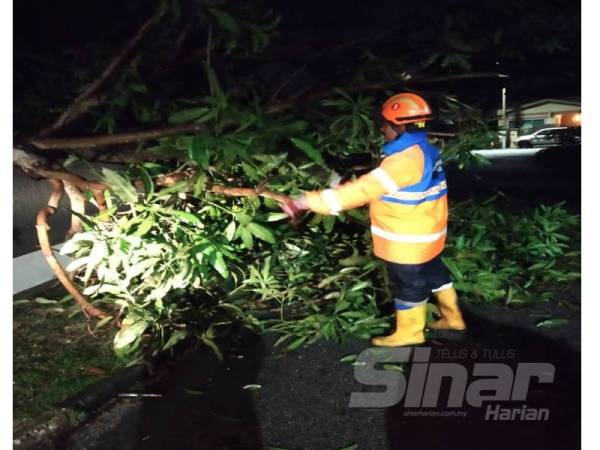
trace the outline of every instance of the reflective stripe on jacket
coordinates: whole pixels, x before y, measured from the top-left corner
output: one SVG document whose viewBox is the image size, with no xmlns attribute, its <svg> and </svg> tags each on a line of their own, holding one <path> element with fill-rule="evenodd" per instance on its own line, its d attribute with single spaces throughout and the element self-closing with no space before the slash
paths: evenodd
<svg viewBox="0 0 600 450">
<path fill-rule="evenodd" d="M 372 237 L 375 255 L 385 260 L 402 264 L 419 264 L 431 260 L 443 250 L 446 237 L 447 213 L 447 186 L 439 152 L 436 147 L 429 144 L 425 132 L 403 133 L 398 139 L 383 145 L 382 150 L 384 157 L 379 167 L 355 180 L 335 188 L 322 191 L 306 192 L 309 207 L 312 211 L 323 214 L 337 214 L 342 210 L 354 208 L 369 204 Z"/>
</svg>

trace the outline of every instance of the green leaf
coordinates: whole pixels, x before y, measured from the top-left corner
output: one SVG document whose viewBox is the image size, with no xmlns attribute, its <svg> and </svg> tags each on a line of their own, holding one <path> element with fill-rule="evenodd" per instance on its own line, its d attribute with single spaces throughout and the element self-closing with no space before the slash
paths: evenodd
<svg viewBox="0 0 600 450">
<path fill-rule="evenodd" d="M 336 314 L 345 310 L 352 305 L 349 302 L 343 298 L 341 298 L 336 302 L 336 306 L 334 311 Z"/>
<path fill-rule="evenodd" d="M 146 194 L 146 198 L 149 199 L 153 196 L 155 191 L 154 186 L 154 184 L 150 175 L 146 169 L 142 166 L 138 166 L 138 171 L 142 180 Z"/>
<path fill-rule="evenodd" d="M 108 189 L 104 191 L 104 197 L 106 204 L 107 208 L 109 209 L 113 208 L 114 204 L 112 196 L 109 189 L 108 191 Z"/>
<path fill-rule="evenodd" d="M 137 216 L 123 216 L 116 222 L 119 226 L 121 231 L 127 234 L 132 227 L 142 223 L 141 222 L 145 219 L 141 214 Z"/>
<path fill-rule="evenodd" d="M 106 209 L 95 216 L 95 220 L 100 221 L 104 221 L 113 216 L 116 211 L 117 213 L 118 207 L 114 206 Z"/>
<path fill-rule="evenodd" d="M 211 110 L 206 107 L 198 107 L 182 110 L 170 115 L 167 121 L 172 124 L 178 124 L 190 122 L 199 119 L 207 114 Z"/>
<path fill-rule="evenodd" d="M 203 343 L 213 350 L 213 351 L 215 355 L 221 361 L 223 360 L 223 356 L 220 350 L 214 340 L 210 338 L 203 334 L 200 338 Z"/>
<path fill-rule="evenodd" d="M 130 83 L 128 86 L 130 90 L 140 93 L 145 93 L 147 92 L 147 88 L 145 84 L 141 83 Z"/>
<path fill-rule="evenodd" d="M 138 202 L 138 194 L 127 177 L 120 173 L 107 168 L 102 168 L 104 180 L 112 192 L 124 202 L 132 204 Z"/>
<path fill-rule="evenodd" d="M 242 168 L 246 176 L 251 180 L 258 180 L 258 173 L 256 169 L 251 165 L 245 162 L 242 162 Z"/>
<path fill-rule="evenodd" d="M 324 229 L 326 233 L 330 234 L 333 229 L 334 226 L 336 221 L 336 216 L 332 215 L 329 215 L 324 217 L 322 222 Z"/>
<path fill-rule="evenodd" d="M 166 208 L 160 208 L 160 212 L 168 215 L 176 217 L 184 221 L 191 223 L 195 225 L 202 225 L 202 222 L 199 217 L 194 214 L 189 212 Z"/>
<path fill-rule="evenodd" d="M 194 184 L 194 188 L 193 193 L 194 197 L 199 197 L 201 193 L 205 190 L 207 181 L 207 177 L 206 173 L 202 172 L 203 173 L 199 173 Z"/>
<path fill-rule="evenodd" d="M 47 299 L 42 297 L 36 297 L 33 301 L 39 304 L 54 304 L 58 303 L 58 300 Z"/>
<path fill-rule="evenodd" d="M 222 303 L 218 305 L 218 308 L 223 310 L 227 312 L 231 317 L 243 317 L 244 313 L 242 309 L 237 306 L 234 305 L 229 303 Z"/>
<path fill-rule="evenodd" d="M 300 347 L 308 338 L 308 336 L 303 336 L 305 337 L 301 337 L 291 342 L 287 347 L 288 350 L 294 350 Z"/>
<path fill-rule="evenodd" d="M 271 244 L 275 244 L 275 239 L 271 231 L 265 227 L 254 222 L 252 222 L 247 225 L 247 227 L 253 235 L 262 240 Z"/>
<path fill-rule="evenodd" d="M 462 280 L 463 276 L 461 272 L 460 272 L 456 263 L 448 258 L 442 256 L 442 260 L 453 276 L 456 280 Z"/>
<path fill-rule="evenodd" d="M 96 241 L 90 252 L 86 265 L 86 270 L 82 280 L 85 285 L 87 283 L 93 271 L 103 258 L 105 258 L 108 254 L 108 248 L 105 242 L 101 241 Z"/>
<path fill-rule="evenodd" d="M 352 354 L 341 358 L 339 361 L 342 362 L 353 362 L 357 360 L 358 355 L 354 354 Z"/>
<path fill-rule="evenodd" d="M 83 214 L 80 213 L 71 209 L 70 213 L 82 220 L 84 230 L 88 231 L 93 230 L 96 224 L 88 217 Z"/>
<path fill-rule="evenodd" d="M 285 334 L 287 335 L 280 336 L 275 342 L 273 346 L 275 348 L 282 344 L 284 342 L 294 336 L 291 334 Z"/>
<path fill-rule="evenodd" d="M 363 319 L 369 317 L 368 313 L 367 313 L 363 311 L 348 311 L 340 314 L 341 316 L 354 319 Z"/>
<path fill-rule="evenodd" d="M 553 319 L 545 320 L 537 324 L 536 323 L 536 327 L 545 328 L 558 327 L 563 326 L 569 323 L 569 320 L 560 318 L 561 319 Z"/>
<path fill-rule="evenodd" d="M 168 340 L 165 344 L 162 349 L 166 350 L 172 347 L 178 343 L 180 341 L 186 338 L 188 334 L 189 333 L 185 330 L 175 330 L 171 335 Z"/>
<path fill-rule="evenodd" d="M 322 289 L 326 287 L 334 281 L 336 281 L 336 280 L 344 277 L 344 274 L 340 273 L 338 273 L 325 278 L 326 279 L 321 280 L 318 285 L 317 284 L 318 289 Z"/>
<path fill-rule="evenodd" d="M 222 101 L 224 101 L 224 95 L 214 69 L 210 66 L 205 65 L 210 91 L 213 96 L 218 98 Z"/>
<path fill-rule="evenodd" d="M 239 29 L 237 23 L 233 17 L 224 11 L 219 9 L 213 8 L 206 8 L 215 18 L 220 26 L 224 29 L 232 33 L 237 33 L 238 29 Z"/>
<path fill-rule="evenodd" d="M 28 299 L 18 299 L 20 300 L 16 300 L 13 302 L 13 306 L 30 303 L 30 300 Z"/>
<path fill-rule="evenodd" d="M 252 218 L 246 214 L 244 213 L 239 213 L 235 216 L 236 220 L 241 224 L 239 225 L 245 226 L 249 224 L 252 220 Z"/>
<path fill-rule="evenodd" d="M 320 151 L 316 149 L 309 143 L 300 139 L 296 138 L 291 138 L 292 143 L 299 149 L 302 151 L 312 160 L 323 167 L 327 167 L 323 158 Z"/>
<path fill-rule="evenodd" d="M 352 445 L 345 447 L 339 450 L 357 450 L 358 448 L 358 444 L 352 444 Z"/>
<path fill-rule="evenodd" d="M 161 189 L 158 194 L 159 197 L 165 197 L 177 193 L 187 192 L 190 187 L 190 180 L 182 180 L 167 188 Z"/>
<path fill-rule="evenodd" d="M 232 241 L 235 235 L 236 229 L 236 225 L 235 221 L 231 221 L 227 227 L 226 228 L 224 232 L 226 239 L 230 242 Z"/>
<path fill-rule="evenodd" d="M 285 213 L 269 213 L 267 217 L 267 222 L 273 222 L 283 220 L 288 218 L 288 215 Z"/>
<path fill-rule="evenodd" d="M 189 152 L 189 158 L 193 161 L 200 165 L 203 169 L 208 169 L 209 166 L 210 156 L 208 147 L 206 143 L 206 140 L 200 137 L 195 137 L 192 142 Z"/>
<path fill-rule="evenodd" d="M 371 282 L 369 281 L 363 281 L 356 284 L 350 288 L 349 292 L 354 292 L 365 289 L 366 288 L 371 286 Z"/>
<path fill-rule="evenodd" d="M 143 221 L 138 227 L 135 233 L 134 232 L 134 236 L 138 236 L 141 237 L 145 235 L 151 229 L 155 222 L 154 217 L 150 216 L 143 220 Z"/>
<path fill-rule="evenodd" d="M 401 372 L 404 373 L 404 367 L 403 369 L 402 365 L 396 364 L 383 364 L 382 367 L 384 370 L 395 371 Z"/>
<path fill-rule="evenodd" d="M 324 296 L 324 298 L 325 300 L 329 300 L 340 297 L 341 296 L 341 292 L 339 291 L 334 291 L 336 292 L 331 292 Z"/>
<path fill-rule="evenodd" d="M 353 266 L 357 266 L 365 263 L 372 259 L 368 256 L 359 254 L 357 249 L 353 247 L 353 253 L 351 256 L 339 260 L 339 264 L 346 267 Z"/>
<path fill-rule="evenodd" d="M 102 319 L 98 322 L 97 323 L 95 327 L 95 330 L 97 330 L 107 324 L 112 320 L 113 320 L 113 316 L 108 316 Z"/>
<path fill-rule="evenodd" d="M 197 396 L 204 395 L 204 392 L 199 390 L 196 390 L 183 387 L 184 392 L 188 393 L 188 394 Z"/>
<path fill-rule="evenodd" d="M 227 278 L 229 274 L 227 266 L 223 257 L 223 253 L 215 251 L 210 254 L 208 258 L 209 262 L 217 271 L 223 278 Z"/>
<path fill-rule="evenodd" d="M 160 258 L 151 257 L 143 259 L 137 263 L 126 267 L 125 272 L 126 276 L 125 283 L 129 283 L 132 279 L 140 275 L 152 267 L 156 266 L 160 262 Z"/>
<path fill-rule="evenodd" d="M 99 283 L 98 285 L 94 285 L 86 287 L 83 291 L 83 295 L 90 296 L 96 295 L 100 287 Z M 102 285 L 105 286 L 107 285 Z"/>
<path fill-rule="evenodd" d="M 244 245 L 247 249 L 252 249 L 254 244 L 252 236 L 252 234 L 247 227 L 243 226 L 238 229 L 239 231 L 240 236 Z"/>
<path fill-rule="evenodd" d="M 144 320 L 138 320 L 132 324 L 123 328 L 115 335 L 114 342 L 114 347 L 116 350 L 120 350 L 124 349 L 131 344 L 137 339 L 141 336 L 148 326 L 150 324 Z"/>
</svg>

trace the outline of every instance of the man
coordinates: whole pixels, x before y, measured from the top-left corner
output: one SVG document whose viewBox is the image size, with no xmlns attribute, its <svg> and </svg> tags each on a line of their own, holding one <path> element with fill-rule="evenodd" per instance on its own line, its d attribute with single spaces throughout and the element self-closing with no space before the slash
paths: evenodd
<svg viewBox="0 0 600 450">
<path fill-rule="evenodd" d="M 447 187 L 439 151 L 428 142 L 426 133 L 421 129 L 426 121 L 431 119 L 431 109 L 424 99 L 412 93 L 401 93 L 389 98 L 383 105 L 381 111 L 382 121 L 381 130 L 386 142 L 382 148 L 382 160 L 378 168 L 352 182 L 346 183 L 336 188 L 310 192 L 282 204 L 283 210 L 294 219 L 306 209 L 322 214 L 337 214 L 341 211 L 369 204 L 374 254 L 386 262 L 395 305 L 396 329 L 390 336 L 373 338 L 372 343 L 377 346 L 402 346 L 419 344 L 425 342 L 426 303 L 432 293 L 440 307 L 441 319 L 429 326 L 433 329 L 466 330 L 449 273 L 440 258 L 446 239 L 447 209 Z"/>
</svg>

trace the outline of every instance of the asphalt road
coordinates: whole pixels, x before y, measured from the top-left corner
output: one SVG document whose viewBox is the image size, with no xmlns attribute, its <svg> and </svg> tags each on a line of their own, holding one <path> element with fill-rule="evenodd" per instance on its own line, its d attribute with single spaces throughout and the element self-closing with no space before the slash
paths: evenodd
<svg viewBox="0 0 600 450">
<path fill-rule="evenodd" d="M 475 407 L 465 402 L 462 407 L 448 408 L 445 404 L 449 397 L 448 384 L 442 385 L 438 408 L 408 408 L 402 402 L 386 408 L 349 408 L 351 392 L 382 391 L 381 387 L 363 385 L 355 379 L 355 370 L 365 370 L 340 361 L 343 357 L 362 352 L 370 343 L 354 340 L 341 344 L 323 342 L 291 352 L 272 350 L 273 336 L 253 337 L 247 336 L 231 349 L 222 366 L 206 348 L 185 355 L 160 377 L 132 390 L 161 395 L 145 399 L 118 399 L 89 423 L 63 440 L 59 448 L 76 449 L 264 449 L 268 448 L 334 450 L 356 445 L 358 449 L 503 449 L 579 449 L 580 413 L 580 387 L 579 320 L 574 314 L 568 326 L 544 331 L 535 327 L 535 314 L 530 310 L 511 311 L 501 307 L 473 306 L 466 307 L 466 318 L 470 328 L 465 338 L 459 341 L 433 337 L 424 347 L 431 349 L 429 363 L 459 364 L 467 368 L 470 380 L 478 379 L 472 373 L 474 363 L 504 364 L 514 371 L 520 363 L 544 362 L 555 366 L 555 375 L 552 383 L 540 383 L 532 379 L 526 400 L 501 402 L 505 408 L 546 408 L 550 412 L 548 421 L 493 421 L 485 419 L 485 406 Z M 410 377 L 411 367 L 402 374 L 393 370 L 386 373 Z M 454 416 L 439 417 L 441 411 L 452 411 Z M 538 309 L 537 314 L 558 312 Z M 249 385 L 257 385 L 255 390 L 243 389 Z"/>
<path fill-rule="evenodd" d="M 450 200 L 460 200 L 472 197 L 487 197 L 491 195 L 509 196 L 512 203 L 533 206 L 542 203 L 551 203 L 564 201 L 572 211 L 580 212 L 581 186 L 581 147 L 556 147 L 541 150 L 531 149 L 517 149 L 482 151 L 477 153 L 485 158 L 490 163 L 486 166 L 461 170 L 451 164 L 446 166 Z"/>
</svg>

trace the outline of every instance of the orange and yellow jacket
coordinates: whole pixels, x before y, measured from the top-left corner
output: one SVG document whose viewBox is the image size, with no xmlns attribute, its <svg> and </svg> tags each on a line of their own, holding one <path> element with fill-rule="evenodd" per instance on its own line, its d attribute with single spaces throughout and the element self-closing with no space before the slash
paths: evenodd
<svg viewBox="0 0 600 450">
<path fill-rule="evenodd" d="M 341 211 L 369 204 L 369 211 L 374 251 L 375 255 L 384 260 L 401 264 L 419 264 L 429 261 L 442 252 L 446 237 L 447 215 L 447 185 L 438 149 L 428 142 L 426 132 L 405 132 L 397 139 L 383 145 L 382 150 L 384 157 L 379 167 L 355 180 L 341 185 L 336 188 L 305 193 L 309 208 L 316 213 L 337 215 Z"/>
</svg>

